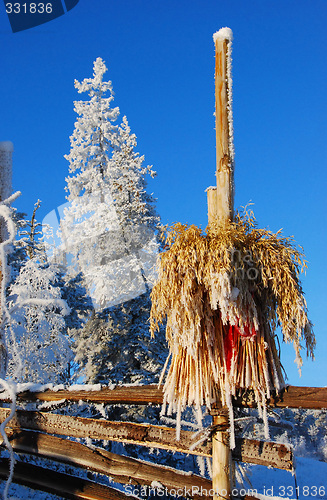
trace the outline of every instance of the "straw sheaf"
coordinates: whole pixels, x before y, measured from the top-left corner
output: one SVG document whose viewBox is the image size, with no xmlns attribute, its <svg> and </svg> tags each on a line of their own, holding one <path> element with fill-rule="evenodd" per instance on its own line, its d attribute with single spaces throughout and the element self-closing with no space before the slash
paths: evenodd
<svg viewBox="0 0 327 500">
<path fill-rule="evenodd" d="M 238 389 L 253 389 L 258 403 L 262 405 L 272 390 L 280 390 L 284 385 L 281 366 L 275 345 L 274 334 L 276 327 L 280 324 L 285 342 L 293 342 L 299 366 L 301 366 L 301 341 L 305 343 L 307 354 L 313 357 L 315 342 L 312 326 L 307 317 L 307 308 L 299 277 L 306 265 L 302 250 L 295 247 L 293 239 L 282 237 L 280 232 L 274 233 L 266 229 L 258 229 L 253 213 L 237 214 L 233 222 L 228 222 L 222 227 L 211 224 L 204 233 L 197 227 L 177 223 L 166 232 L 166 244 L 169 249 L 160 255 L 158 281 L 152 290 L 151 331 L 153 335 L 160 323 L 167 319 L 166 336 L 169 344 L 171 361 L 164 387 L 165 400 L 169 411 L 180 411 L 187 404 L 195 404 L 199 409 L 201 404 L 209 405 L 219 397 L 223 404 L 230 405 L 230 395 L 236 395 Z M 230 325 L 236 325 L 241 334 L 233 346 L 232 366 L 227 369 L 224 342 Z M 245 333 L 250 331 L 255 333 L 250 336 Z"/>
<path fill-rule="evenodd" d="M 272 332 L 280 324 L 285 342 L 293 342 L 298 353 L 302 340 L 306 344 L 307 354 L 313 357 L 315 341 L 311 325 L 307 316 L 307 307 L 299 277 L 301 272 L 307 267 L 302 250 L 295 247 L 293 238 L 282 237 L 280 232 L 274 233 L 266 229 L 258 229 L 252 213 L 246 212 L 243 216 L 237 214 L 234 222 L 227 223 L 223 228 L 210 225 L 204 234 L 199 227 L 177 223 L 167 232 L 166 241 L 169 249 L 160 256 L 158 280 L 152 291 L 151 332 L 155 332 L 159 323 L 167 319 L 167 338 L 183 335 L 183 331 L 192 329 L 198 325 L 204 314 L 203 303 L 204 295 L 208 294 L 212 310 L 220 309 L 224 324 L 235 324 L 237 317 L 241 324 L 251 323 L 258 331 L 258 306 L 263 321 L 271 326 Z"/>
</svg>

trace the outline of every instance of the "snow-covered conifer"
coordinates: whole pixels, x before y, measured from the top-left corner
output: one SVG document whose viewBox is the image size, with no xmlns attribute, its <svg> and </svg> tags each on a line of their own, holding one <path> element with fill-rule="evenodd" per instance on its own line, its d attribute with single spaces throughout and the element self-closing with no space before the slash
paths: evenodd
<svg viewBox="0 0 327 500">
<path fill-rule="evenodd" d="M 78 342 L 76 342 L 76 360 L 82 370 L 80 374 L 84 374 L 84 380 L 89 383 L 111 383 L 115 384 L 126 383 L 141 384 L 158 383 L 162 368 L 168 352 L 164 329 L 163 327 L 156 339 L 151 338 L 149 327 L 149 314 L 151 307 L 149 292 L 146 293 L 102 312 L 95 313 L 78 333 Z"/>
<path fill-rule="evenodd" d="M 60 288 L 56 286 L 57 278 L 56 266 L 45 264 L 35 257 L 26 261 L 14 283 L 10 286 L 9 308 L 11 320 L 7 333 L 8 362 L 7 375 L 19 381 L 45 383 L 51 382 L 58 383 L 65 381 L 68 364 L 72 357 L 72 352 L 67 338 L 64 334 L 65 322 L 64 316 L 70 311 L 64 299 L 62 301 Z"/>
<path fill-rule="evenodd" d="M 39 199 L 34 208 L 31 221 L 27 221 L 16 216 L 20 230 L 11 257 L 12 277 L 8 292 L 10 294 L 7 298 L 8 308 L 8 320 L 6 324 L 6 343 L 8 351 L 8 360 L 7 375 L 19 381 L 30 381 L 43 383 L 64 381 L 69 363 L 73 356 L 65 330 L 65 321 L 64 317 L 69 311 L 67 304 L 62 298 L 61 290 L 59 284 L 59 268 L 54 264 L 48 264 L 44 250 L 43 242 L 39 239 L 40 233 L 39 228 L 40 224 L 36 220 L 36 212 L 40 205 Z"/>
<path fill-rule="evenodd" d="M 119 114 L 119 109 L 111 107 L 113 95 L 111 82 L 102 80 L 107 69 L 102 59 L 98 58 L 94 63 L 93 78 L 84 79 L 82 83 L 75 81 L 75 86 L 79 93 L 88 92 L 89 100 L 75 102 L 75 111 L 79 114 L 71 140 L 71 152 L 66 157 L 70 164 L 70 176 L 66 178 L 69 204 L 65 211 L 61 224 L 62 248 L 75 267 L 75 273 L 82 272 L 84 276 L 84 281 L 96 307 L 101 309 L 130 299 L 144 293 L 151 284 L 151 270 L 155 262 L 157 251 L 155 234 L 158 224 L 158 218 L 155 210 L 153 197 L 146 192 L 146 175 L 156 175 L 150 167 L 143 167 L 144 157 L 134 151 L 136 144 L 136 136 L 132 134 L 125 116 L 120 126 L 115 124 Z"/>
<path fill-rule="evenodd" d="M 75 102 L 75 111 L 79 114 L 71 140 L 71 152 L 66 157 L 70 164 L 70 174 L 67 180 L 68 202 L 61 224 L 62 250 L 65 254 L 71 276 L 80 274 L 97 310 L 82 328 L 72 328 L 76 361 L 83 370 L 86 381 L 111 381 L 117 383 L 124 381 L 155 381 L 163 363 L 162 353 L 165 349 L 164 334 L 160 348 L 151 341 L 149 331 L 150 300 L 149 293 L 154 281 L 154 271 L 158 250 L 156 235 L 159 225 L 159 218 L 155 209 L 155 200 L 147 191 L 147 177 L 155 177 L 152 167 L 144 165 L 144 157 L 137 152 L 136 136 L 132 133 L 126 116 L 118 123 L 119 109 L 112 107 L 113 94 L 111 82 L 104 81 L 106 66 L 99 57 L 94 64 L 93 78 L 86 79 L 81 83 L 75 81 L 75 86 L 80 93 L 87 92 L 90 100 Z"/>
</svg>

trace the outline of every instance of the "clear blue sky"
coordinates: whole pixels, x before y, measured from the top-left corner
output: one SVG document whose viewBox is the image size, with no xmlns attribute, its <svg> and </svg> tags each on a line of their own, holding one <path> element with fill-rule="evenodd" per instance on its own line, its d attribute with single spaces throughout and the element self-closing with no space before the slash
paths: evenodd
<svg viewBox="0 0 327 500">
<path fill-rule="evenodd" d="M 325 0 L 211 0 L 80 0 L 77 6 L 63 16 L 39 27 L 13 34 L 2 2 L 0 6 L 0 139 L 14 142 L 14 189 L 23 191 L 15 206 L 30 215 L 36 200 L 40 198 L 43 203 L 39 213 L 40 220 L 50 211 L 65 202 L 65 177 L 68 173 L 68 163 L 62 156 L 69 152 L 69 140 L 74 124 L 73 100 L 80 99 L 72 82 L 91 76 L 93 59 L 100 56 L 106 61 L 115 92 L 115 103 L 126 116 L 138 138 L 138 149 L 159 174 L 149 185 L 158 200 L 158 210 L 164 223 L 185 222 L 206 226 L 207 214 L 205 189 L 215 182 L 214 84 L 214 46 L 211 35 L 225 25 L 233 29 L 233 79 L 236 164 L 236 208 L 252 201 L 259 225 L 275 230 L 282 228 L 285 235 L 292 235 L 304 248 L 309 265 L 303 284 L 317 339 L 316 362 L 305 362 L 302 378 L 298 378 L 292 347 L 282 345 L 283 361 L 292 385 L 327 386 L 326 273 L 326 235 L 327 87 L 327 4 Z"/>
</svg>

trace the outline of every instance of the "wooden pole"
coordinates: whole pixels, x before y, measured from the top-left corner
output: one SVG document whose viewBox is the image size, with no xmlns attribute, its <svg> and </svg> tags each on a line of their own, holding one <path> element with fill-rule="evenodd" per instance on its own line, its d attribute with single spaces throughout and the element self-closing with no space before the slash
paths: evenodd
<svg viewBox="0 0 327 500">
<path fill-rule="evenodd" d="M 231 64 L 230 51 L 232 36 L 231 29 L 224 28 L 214 34 L 215 50 L 215 100 L 216 134 L 216 188 L 208 188 L 207 192 L 209 209 L 208 212 L 209 223 L 216 219 L 217 225 L 224 225 L 228 220 L 232 220 L 233 216 L 234 188 L 234 177 L 233 166 L 234 160 L 233 137 L 232 112 L 231 93 L 232 92 L 231 85 L 230 69 Z"/>
<path fill-rule="evenodd" d="M 231 455 L 229 435 L 228 430 L 229 424 L 228 413 L 228 409 L 224 408 L 215 408 L 211 410 L 213 430 L 212 437 L 212 488 L 214 492 L 213 499 L 216 500 L 225 500 L 231 498 L 231 483 L 230 479 L 231 473 Z"/>
<path fill-rule="evenodd" d="M 23 485 L 38 490 L 54 494 L 64 498 L 76 500 L 128 500 L 128 496 L 121 491 L 80 477 L 74 476 L 24 462 L 16 462 L 14 470 L 13 483 Z M 0 459 L 0 478 L 5 481 L 8 477 L 9 463 L 9 459 Z"/>
<path fill-rule="evenodd" d="M 232 33 L 230 29 L 224 28 L 214 34 L 215 50 L 215 106 L 216 128 L 216 175 L 217 187 L 207 189 L 208 209 L 208 221 L 210 225 L 214 221 L 219 227 L 224 225 L 233 218 L 233 204 L 234 192 L 233 169 L 234 154 L 233 147 L 233 136 L 231 104 L 231 81 L 230 72 L 231 68 L 230 47 L 232 39 Z M 211 414 L 213 418 L 212 451 L 212 486 L 214 493 L 213 500 L 225 500 L 231 498 L 231 454 L 228 430 L 229 422 L 227 408 L 212 409 Z"/>
<path fill-rule="evenodd" d="M 208 215 L 208 222 L 209 224 L 213 223 L 217 221 L 217 187 L 210 187 L 206 189 L 207 195 Z"/>
</svg>

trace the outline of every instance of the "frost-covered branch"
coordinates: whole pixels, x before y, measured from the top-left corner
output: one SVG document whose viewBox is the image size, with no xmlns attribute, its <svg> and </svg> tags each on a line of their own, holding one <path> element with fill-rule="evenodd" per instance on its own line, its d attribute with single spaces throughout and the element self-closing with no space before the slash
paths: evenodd
<svg viewBox="0 0 327 500">
<path fill-rule="evenodd" d="M 10 455 L 10 459 L 9 476 L 6 483 L 3 495 L 4 500 L 7 500 L 8 491 L 13 477 L 15 461 L 14 453 L 5 431 L 5 427 L 15 414 L 16 408 L 16 394 L 14 384 L 4 380 L 7 362 L 7 352 L 4 331 L 6 322 L 10 323 L 11 315 L 7 303 L 6 294 L 6 290 L 10 277 L 10 269 L 7 262 L 8 253 L 12 250 L 12 244 L 16 234 L 16 228 L 12 218 L 12 209 L 9 205 L 20 196 L 21 192 L 17 192 L 4 200 L 0 205 L 0 216 L 4 219 L 7 229 L 8 239 L 0 243 L 0 262 L 2 274 L 1 279 L 1 325 L 0 346 L 1 350 L 0 383 L 9 394 L 12 402 L 9 415 L 2 423 L 0 427 L 0 432 L 5 445 Z"/>
</svg>

